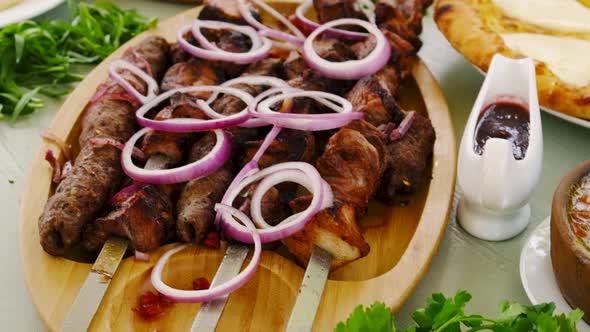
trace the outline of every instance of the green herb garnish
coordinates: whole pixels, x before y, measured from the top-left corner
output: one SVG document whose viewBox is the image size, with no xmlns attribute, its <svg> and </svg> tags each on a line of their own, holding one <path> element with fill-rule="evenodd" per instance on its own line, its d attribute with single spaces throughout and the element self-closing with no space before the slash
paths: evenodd
<svg viewBox="0 0 590 332">
<path fill-rule="evenodd" d="M 81 3 L 76 6 L 70 0 L 70 9 L 74 8 L 71 21 L 55 20 L 41 22 L 27 21 L 13 24 L 0 29 L 0 103 L 0 119 L 7 118 L 16 119 L 21 115 L 28 114 L 44 106 L 42 100 L 37 97 L 39 93 L 48 96 L 56 97 L 69 93 L 72 83 L 82 80 L 83 76 L 78 74 L 72 66 L 78 64 L 94 64 L 105 58 L 127 41 L 141 32 L 157 24 L 157 19 L 150 20 L 133 10 L 126 11 L 107 1 L 98 2 L 93 5 Z"/>
<path fill-rule="evenodd" d="M 576 323 L 583 317 L 583 312 L 577 309 L 567 314 L 554 315 L 555 305 L 551 303 L 529 306 L 503 301 L 500 306 L 500 313 L 497 319 L 492 319 L 477 315 L 468 315 L 464 313 L 464 306 L 471 300 L 471 295 L 465 291 L 460 291 L 453 297 L 446 298 L 442 293 L 434 293 L 427 300 L 426 306 L 415 311 L 412 315 L 414 326 L 403 328 L 397 327 L 389 309 L 385 304 L 377 302 L 365 309 L 362 305 L 358 306 L 348 318 L 346 322 L 339 323 L 333 332 L 459 332 L 464 331 L 468 332 L 481 331 L 508 332 L 576 332 Z"/>
</svg>

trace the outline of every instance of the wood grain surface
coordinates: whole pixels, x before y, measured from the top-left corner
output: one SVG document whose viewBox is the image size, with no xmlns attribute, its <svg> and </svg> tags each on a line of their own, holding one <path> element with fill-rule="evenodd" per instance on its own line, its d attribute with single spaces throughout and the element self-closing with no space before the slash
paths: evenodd
<svg viewBox="0 0 590 332">
<path fill-rule="evenodd" d="M 426 113 L 432 120 L 437 136 L 434 150 L 431 179 L 417 195 L 413 196 L 406 207 L 388 207 L 375 202 L 371 203 L 369 215 L 360 222 L 364 235 L 372 247 L 369 256 L 331 273 L 314 326 L 314 331 L 330 331 L 338 321 L 344 320 L 356 305 L 383 301 L 396 312 L 420 281 L 435 253 L 444 230 L 452 201 L 456 166 L 456 148 L 454 132 L 445 100 L 434 78 L 422 62 L 417 62 L 412 72 L 414 80 L 406 82 L 400 102 L 404 108 Z M 77 262 L 64 258 L 50 256 L 43 251 L 39 243 L 37 220 L 52 189 L 50 168 L 42 157 L 49 146 L 42 144 L 29 172 L 20 210 L 20 246 L 26 282 L 31 294 L 32 300 L 50 331 L 58 330 L 90 268 L 90 264 Z M 285 327 L 303 275 L 303 268 L 273 252 L 265 252 L 259 269 L 254 278 L 231 296 L 217 331 L 281 331 Z M 149 274 L 152 265 L 162 253 L 175 244 L 150 252 L 151 263 L 134 262 L 133 258 L 126 258 L 119 268 L 91 325 L 91 331 L 154 331 L 184 331 L 189 329 L 200 304 L 176 304 L 160 319 L 148 322 L 140 319 L 132 310 L 137 304 L 139 294 L 150 289 Z M 147 34 L 160 34 L 173 41 L 177 29 L 196 17 L 199 9 L 195 8 L 163 22 L 155 29 L 135 38 L 93 70 L 68 98 L 48 129 L 53 133 L 72 142 L 76 141 L 79 130 L 78 117 L 97 86 L 106 78 L 108 63 L 111 58 L 119 57 L 125 48 L 140 41 Z M 189 288 L 195 277 L 212 277 L 223 255 L 221 251 L 202 248 L 190 248 L 174 256 L 165 274 L 165 281 L 172 285 Z M 271 3 L 284 12 L 293 12 L 296 1 Z"/>
</svg>

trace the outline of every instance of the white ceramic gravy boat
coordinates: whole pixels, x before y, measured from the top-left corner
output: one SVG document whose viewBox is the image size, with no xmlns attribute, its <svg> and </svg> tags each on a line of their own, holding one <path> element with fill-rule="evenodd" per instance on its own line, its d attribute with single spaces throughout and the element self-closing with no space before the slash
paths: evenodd
<svg viewBox="0 0 590 332">
<path fill-rule="evenodd" d="M 484 240 L 499 241 L 514 237 L 525 229 L 530 219 L 530 209 L 528 202 L 541 174 L 543 149 L 542 129 L 536 83 L 535 67 L 531 58 L 515 60 L 496 54 L 493 59 L 484 82 L 472 110 L 464 131 L 459 151 L 458 184 L 463 194 L 459 204 L 457 216 L 462 227 L 471 234 Z M 524 157 L 520 160 L 515 159 L 510 141 L 500 138 L 489 138 L 484 146 L 482 156 L 474 151 L 474 142 L 479 118 L 486 105 L 508 97 L 521 101 L 529 112 L 529 144 Z"/>
</svg>

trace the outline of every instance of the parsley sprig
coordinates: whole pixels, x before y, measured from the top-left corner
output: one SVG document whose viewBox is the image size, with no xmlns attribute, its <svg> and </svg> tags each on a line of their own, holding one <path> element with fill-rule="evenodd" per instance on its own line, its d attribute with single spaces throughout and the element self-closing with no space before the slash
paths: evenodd
<svg viewBox="0 0 590 332">
<path fill-rule="evenodd" d="M 464 311 L 465 306 L 471 299 L 471 295 L 465 291 L 458 291 L 454 297 L 446 297 L 440 293 L 433 294 L 428 299 L 425 307 L 417 310 L 411 315 L 415 325 L 405 328 L 401 328 L 397 326 L 389 308 L 378 302 L 365 309 L 361 304 L 356 308 L 346 321 L 338 324 L 333 332 L 459 332 L 463 331 L 470 332 L 480 331 L 509 332 L 575 332 L 577 322 L 583 317 L 583 312 L 577 309 L 567 314 L 554 314 L 555 306 L 552 302 L 531 306 L 505 301 L 501 303 L 499 316 L 495 319 L 487 318 L 480 315 L 467 315 Z"/>
<path fill-rule="evenodd" d="M 102 1 L 92 5 L 81 3 L 73 6 L 74 1 L 70 1 L 72 12 L 72 21 L 50 20 L 41 22 L 27 21 L 16 23 L 0 29 L 0 103 L 0 119 L 9 116 L 12 120 L 43 107 L 42 99 L 38 98 L 39 93 L 48 96 L 57 97 L 68 93 L 72 84 L 84 78 L 76 70 L 75 66 L 81 64 L 94 64 L 105 58 L 129 39 L 156 24 L 157 20 L 150 20 L 133 10 L 123 10 L 109 1 Z"/>
</svg>

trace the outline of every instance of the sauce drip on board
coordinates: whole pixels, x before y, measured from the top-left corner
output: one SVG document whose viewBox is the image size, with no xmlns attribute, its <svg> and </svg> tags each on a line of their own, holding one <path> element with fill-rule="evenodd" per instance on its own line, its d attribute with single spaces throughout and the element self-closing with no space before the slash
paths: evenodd
<svg viewBox="0 0 590 332">
<path fill-rule="evenodd" d="M 478 154 L 482 156 L 487 140 L 491 138 L 499 138 L 508 140 L 511 144 L 514 158 L 521 161 L 525 156 L 529 143 L 529 129 L 530 125 L 529 118 L 529 113 L 527 109 L 519 103 L 510 101 L 497 101 L 486 106 L 481 113 L 476 127 L 474 145 L 474 151 Z"/>
<path fill-rule="evenodd" d="M 580 180 L 580 182 L 572 187 L 570 205 L 568 211 L 570 218 L 570 223 L 575 234 L 582 242 L 586 247 L 590 249 L 590 174 L 588 174 Z"/>
</svg>

